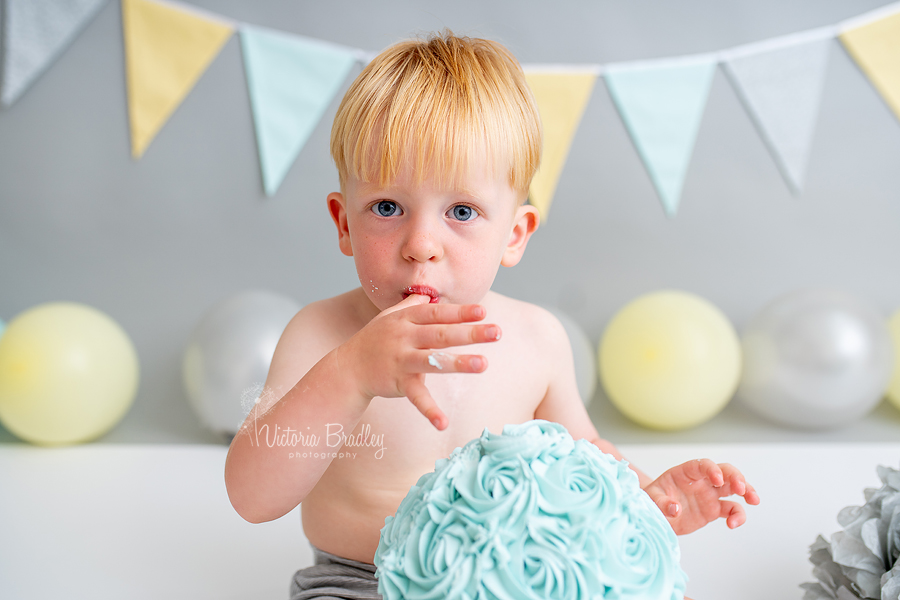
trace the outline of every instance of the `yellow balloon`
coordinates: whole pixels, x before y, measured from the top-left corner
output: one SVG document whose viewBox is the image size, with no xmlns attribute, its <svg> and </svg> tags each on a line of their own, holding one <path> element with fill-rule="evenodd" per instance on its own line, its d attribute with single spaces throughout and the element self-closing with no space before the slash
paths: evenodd
<svg viewBox="0 0 900 600">
<path fill-rule="evenodd" d="M 741 351 L 739 339 L 731 323 L 721 311 L 703 298 L 681 291 L 660 291 L 637 298 L 621 309 L 607 326 L 600 343 L 598 359 L 601 380 L 609 398 L 621 412 L 638 423 L 654 429 L 673 430 L 695 426 L 715 416 L 728 402 L 736 391 L 741 371 Z"/>
<path fill-rule="evenodd" d="M 894 355 L 894 368 L 892 378 L 886 394 L 888 400 L 900 411 L 900 309 L 891 317 L 888 325 L 895 350 Z"/>
<path fill-rule="evenodd" d="M 0 341 L 0 420 L 6 428 L 22 439 L 41 445 L 71 444 L 95 439 L 113 427 L 130 408 L 137 390 L 139 372 L 137 354 L 128 336 L 116 322 L 95 308 L 75 303 L 48 303 L 31 308 L 10 321 Z"/>
</svg>

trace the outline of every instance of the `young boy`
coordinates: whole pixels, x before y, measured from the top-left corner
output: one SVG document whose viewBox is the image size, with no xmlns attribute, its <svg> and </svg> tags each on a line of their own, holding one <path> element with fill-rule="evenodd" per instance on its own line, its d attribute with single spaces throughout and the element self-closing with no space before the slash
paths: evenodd
<svg viewBox="0 0 900 600">
<path fill-rule="evenodd" d="M 541 130 L 536 106 L 517 61 L 498 43 L 443 34 L 421 41 L 403 42 L 388 49 L 366 67 L 348 91 L 335 118 L 330 147 L 339 172 L 341 191 L 326 198 L 343 254 L 353 257 L 362 287 L 303 308 L 288 325 L 276 349 L 263 396 L 231 444 L 225 468 L 227 490 L 234 508 L 247 521 L 258 523 L 279 518 L 302 502 L 302 526 L 320 561 L 360 567 L 372 592 L 371 566 L 385 517 L 394 513 L 411 486 L 440 459 L 488 429 L 499 433 L 504 425 L 539 418 L 561 423 L 574 437 L 587 439 L 620 459 L 615 447 L 599 437 L 578 396 L 569 341 L 560 323 L 545 310 L 490 291 L 499 266 L 517 265 L 540 220 L 537 211 L 523 202 L 540 158 Z M 735 494 L 756 505 L 758 497 L 736 468 L 701 459 L 671 469 L 654 481 L 638 471 L 642 485 L 679 534 L 690 532 L 722 516 L 732 529 L 746 520 L 742 506 L 720 498 Z M 318 585 L 300 572 L 295 579 L 295 598 L 336 594 L 304 589 Z"/>
</svg>

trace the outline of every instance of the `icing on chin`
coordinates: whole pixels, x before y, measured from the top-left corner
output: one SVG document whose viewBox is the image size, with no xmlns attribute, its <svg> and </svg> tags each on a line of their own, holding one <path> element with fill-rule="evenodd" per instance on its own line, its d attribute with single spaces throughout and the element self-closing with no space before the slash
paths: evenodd
<svg viewBox="0 0 900 600">
<path fill-rule="evenodd" d="M 530 600 L 541 598 L 598 598 L 674 600 L 683 598 L 687 578 L 679 566 L 680 552 L 675 534 L 660 510 L 640 488 L 637 476 L 625 463 L 603 453 L 586 440 L 575 441 L 561 425 L 539 420 L 504 427 L 502 436 L 488 432 L 435 463 L 435 471 L 423 475 L 401 503 L 395 516 L 386 518 L 375 557 L 379 591 L 385 600 L 465 599 Z"/>
</svg>

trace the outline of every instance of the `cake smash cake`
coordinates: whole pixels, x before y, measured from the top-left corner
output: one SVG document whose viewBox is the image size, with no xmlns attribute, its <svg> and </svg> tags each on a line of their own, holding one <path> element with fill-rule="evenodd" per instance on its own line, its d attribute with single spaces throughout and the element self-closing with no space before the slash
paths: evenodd
<svg viewBox="0 0 900 600">
<path fill-rule="evenodd" d="M 562 425 L 538 420 L 504 427 L 502 435 L 485 432 L 437 463 L 433 472 L 423 475 L 401 503 L 395 515 L 386 518 L 375 557 L 379 591 L 385 600 L 477 600 L 614 599 L 674 600 L 683 598 L 687 577 L 681 569 L 678 541 L 666 518 L 640 488 L 637 476 L 625 463 L 603 453 L 587 440 L 574 440 Z"/>
</svg>

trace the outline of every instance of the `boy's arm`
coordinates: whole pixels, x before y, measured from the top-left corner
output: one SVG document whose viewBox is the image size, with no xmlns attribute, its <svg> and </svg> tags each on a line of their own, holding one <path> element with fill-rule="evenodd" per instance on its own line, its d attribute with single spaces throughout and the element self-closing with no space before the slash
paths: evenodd
<svg viewBox="0 0 900 600">
<path fill-rule="evenodd" d="M 329 459 L 290 457 L 290 448 L 278 443 L 279 436 L 323 431 L 326 424 L 341 424 L 344 431 L 354 431 L 373 397 L 407 397 L 439 430 L 447 427 L 447 419 L 424 386 L 424 373 L 481 372 L 487 366 L 484 357 L 467 355 L 444 355 L 436 366 L 430 350 L 499 340 L 499 330 L 496 326 L 470 324 L 485 317 L 481 306 L 428 305 L 429 297 L 413 295 L 378 315 L 342 344 L 331 315 L 320 307 L 304 310 L 290 322 L 277 347 L 261 401 L 251 410 L 231 444 L 225 464 L 225 483 L 232 505 L 241 516 L 252 523 L 277 519 L 296 507 L 316 485 L 330 464 Z M 319 445 L 303 445 L 310 455 L 326 451 L 326 440 L 320 436 Z"/>
<path fill-rule="evenodd" d="M 328 465 L 325 461 L 305 461 L 301 464 L 290 465 L 290 446 L 278 443 L 279 432 L 288 435 L 322 431 L 321 423 L 340 423 L 351 430 L 360 419 L 368 404 L 353 388 L 347 377 L 342 377 L 334 350 L 338 344 L 329 322 L 331 316 L 321 303 L 306 307 L 291 320 L 280 338 L 273 357 L 263 391 L 231 443 L 225 463 L 225 484 L 232 506 L 246 520 L 256 523 L 272 520 L 292 510 L 316 484 Z M 304 446 L 304 450 L 315 451 L 313 447 Z"/>
<path fill-rule="evenodd" d="M 638 476 L 641 486 L 654 501 L 666 517 L 677 534 L 689 533 L 719 518 L 725 518 L 728 526 L 733 529 L 744 523 L 746 516 L 742 506 L 734 502 L 720 499 L 732 495 L 743 496 L 747 504 L 759 504 L 759 498 L 752 486 L 746 483 L 739 470 L 728 464 L 717 464 L 708 459 L 687 462 L 670 469 L 654 480 L 629 461 L 629 466 Z M 601 450 L 622 461 L 623 456 L 613 444 L 599 436 L 578 394 L 570 343 L 564 329 L 552 315 L 547 315 L 555 324 L 544 329 L 543 347 L 547 349 L 546 356 L 558 362 L 550 372 L 553 376 L 544 399 L 536 411 L 535 418 L 557 422 L 565 426 L 575 439 L 587 439 Z"/>
<path fill-rule="evenodd" d="M 550 312 L 540 310 L 535 331 L 539 338 L 542 355 L 555 362 L 548 371 L 552 377 L 543 400 L 535 412 L 535 418 L 563 424 L 575 439 L 586 439 L 603 451 L 619 460 L 625 459 L 612 442 L 602 438 L 594 426 L 581 398 L 577 386 L 571 344 L 563 326 Z M 637 474 L 642 489 L 654 480 L 629 461 L 629 467 Z"/>
</svg>

